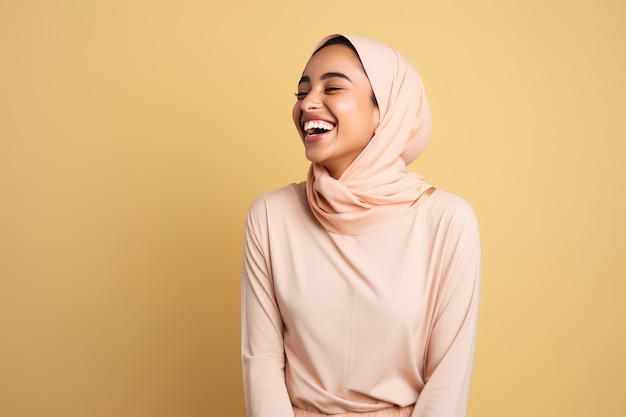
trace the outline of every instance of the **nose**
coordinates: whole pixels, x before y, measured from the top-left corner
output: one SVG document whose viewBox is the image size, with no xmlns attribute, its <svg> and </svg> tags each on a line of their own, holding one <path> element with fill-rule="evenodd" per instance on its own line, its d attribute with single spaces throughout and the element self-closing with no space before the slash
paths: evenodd
<svg viewBox="0 0 626 417">
<path fill-rule="evenodd" d="M 314 92 L 315 91 L 310 91 L 301 101 L 300 107 L 302 111 L 312 111 L 321 108 L 321 101 L 319 95 Z"/>
</svg>

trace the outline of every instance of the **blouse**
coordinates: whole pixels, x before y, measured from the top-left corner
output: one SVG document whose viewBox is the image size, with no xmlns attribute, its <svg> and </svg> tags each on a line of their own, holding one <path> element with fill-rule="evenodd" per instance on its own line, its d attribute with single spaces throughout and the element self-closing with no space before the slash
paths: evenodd
<svg viewBox="0 0 626 417">
<path fill-rule="evenodd" d="M 389 407 L 415 404 L 412 417 L 465 417 L 475 341 L 480 273 L 480 248 L 477 219 L 469 203 L 452 194 L 437 188 L 429 197 L 425 195 L 391 223 L 370 232 L 353 236 L 335 234 L 324 229 L 312 214 L 306 198 L 305 183 L 298 183 L 263 194 L 251 206 L 246 220 L 242 280 L 242 364 L 247 417 L 293 417 L 292 407 L 329 414 L 373 411 Z"/>
</svg>

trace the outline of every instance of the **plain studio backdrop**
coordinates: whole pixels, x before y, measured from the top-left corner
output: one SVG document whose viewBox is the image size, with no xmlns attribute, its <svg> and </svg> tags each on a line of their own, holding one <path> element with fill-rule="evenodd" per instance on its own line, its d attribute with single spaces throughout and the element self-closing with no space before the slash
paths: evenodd
<svg viewBox="0 0 626 417">
<path fill-rule="evenodd" d="M 434 185 L 462 196 L 474 206 L 481 225 L 484 263 L 480 314 L 469 417 L 626 416 L 623 377 L 626 373 L 625 222 L 626 5 L 619 0 L 443 1 L 138 1 L 0 0 L 0 415 L 4 417 L 244 416 L 239 349 L 239 288 L 244 217 L 250 202 L 262 192 L 304 179 L 308 165 L 290 116 L 297 81 L 314 44 L 325 35 L 338 32 L 358 34 L 393 44 L 412 61 L 424 80 L 433 115 L 433 138 L 423 155 L 411 166 Z"/>
</svg>

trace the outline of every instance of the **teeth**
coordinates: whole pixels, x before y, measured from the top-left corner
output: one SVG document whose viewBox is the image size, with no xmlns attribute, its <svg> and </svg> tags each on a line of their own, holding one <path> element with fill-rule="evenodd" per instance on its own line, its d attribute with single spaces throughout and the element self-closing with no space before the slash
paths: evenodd
<svg viewBox="0 0 626 417">
<path fill-rule="evenodd" d="M 307 131 L 311 129 L 315 129 L 332 130 L 334 127 L 334 125 L 325 121 L 319 120 L 311 120 L 313 121 L 308 121 L 304 123 L 304 130 Z"/>
</svg>

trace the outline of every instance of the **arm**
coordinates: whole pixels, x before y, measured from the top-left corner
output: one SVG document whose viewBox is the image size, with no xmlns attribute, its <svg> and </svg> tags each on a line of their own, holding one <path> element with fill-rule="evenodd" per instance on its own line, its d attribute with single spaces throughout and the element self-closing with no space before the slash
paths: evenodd
<svg viewBox="0 0 626 417">
<path fill-rule="evenodd" d="M 270 263 L 267 256 L 268 250 L 267 239 L 260 238 L 262 230 L 266 229 L 265 208 L 260 198 L 252 205 L 246 221 L 241 292 L 242 345 L 241 349 L 244 390 L 248 417 L 293 417 L 293 412 L 285 384 L 284 365 L 283 325 L 276 301 Z M 259 227 L 264 223 L 265 227 Z"/>
<path fill-rule="evenodd" d="M 446 237 L 445 248 L 443 252 L 440 286 L 438 291 L 424 371 L 425 385 L 418 398 L 412 417 L 465 417 L 466 411 L 473 358 L 477 318 L 480 272 L 480 248 L 478 227 L 474 213 L 469 206 L 462 206 L 454 212 L 445 231 Z"/>
</svg>

